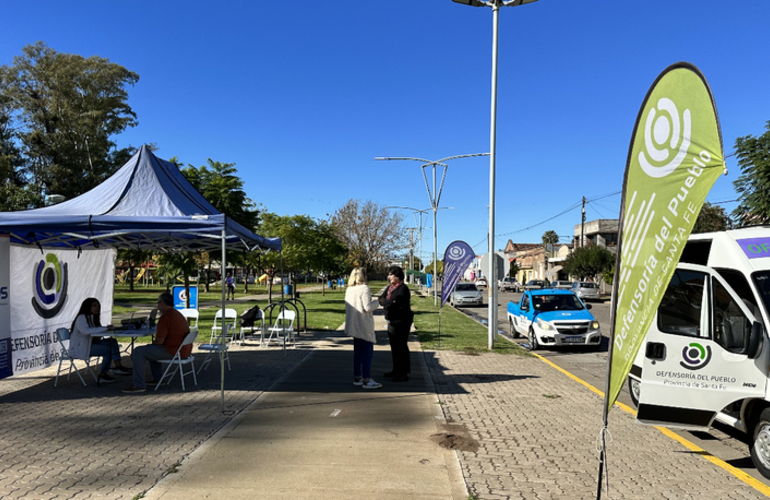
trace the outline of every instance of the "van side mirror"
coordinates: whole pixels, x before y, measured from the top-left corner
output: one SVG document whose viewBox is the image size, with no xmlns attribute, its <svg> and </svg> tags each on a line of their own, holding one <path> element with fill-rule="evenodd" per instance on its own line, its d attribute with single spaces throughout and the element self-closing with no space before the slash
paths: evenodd
<svg viewBox="0 0 770 500">
<path fill-rule="evenodd" d="M 585 304 L 586 309 L 588 310 L 592 309 L 592 305 L 590 304 Z"/>
<path fill-rule="evenodd" d="M 756 320 L 752 325 L 751 332 L 749 337 L 745 354 L 746 354 L 749 359 L 755 359 L 759 356 L 761 349 L 763 334 L 763 327 L 761 323 Z"/>
</svg>

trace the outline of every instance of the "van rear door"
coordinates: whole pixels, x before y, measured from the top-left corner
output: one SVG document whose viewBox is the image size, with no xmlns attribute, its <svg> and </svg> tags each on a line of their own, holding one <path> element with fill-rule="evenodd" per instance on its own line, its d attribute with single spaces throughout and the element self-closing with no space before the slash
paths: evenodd
<svg viewBox="0 0 770 500">
<path fill-rule="evenodd" d="M 735 291 L 713 270 L 704 266 L 679 263 L 658 309 L 657 320 L 651 327 L 641 348 L 644 352 L 641 389 L 637 419 L 640 423 L 692 429 L 705 429 L 710 426 L 717 413 L 732 403 L 747 398 L 764 398 L 767 379 L 767 340 L 763 340 L 760 356 L 750 360 L 747 354 L 754 316 Z"/>
</svg>

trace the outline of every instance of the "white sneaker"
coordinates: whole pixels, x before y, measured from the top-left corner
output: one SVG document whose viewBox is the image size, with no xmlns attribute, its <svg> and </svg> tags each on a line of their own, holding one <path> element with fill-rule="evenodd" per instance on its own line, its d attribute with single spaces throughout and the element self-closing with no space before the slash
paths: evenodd
<svg viewBox="0 0 770 500">
<path fill-rule="evenodd" d="M 362 386 L 363 384 L 363 380 L 359 378 L 360 379 L 354 379 L 353 385 L 356 386 Z"/>
<path fill-rule="evenodd" d="M 374 379 L 370 379 L 367 383 L 363 383 L 362 386 L 363 389 L 377 389 L 382 387 L 382 384 L 378 383 Z"/>
</svg>

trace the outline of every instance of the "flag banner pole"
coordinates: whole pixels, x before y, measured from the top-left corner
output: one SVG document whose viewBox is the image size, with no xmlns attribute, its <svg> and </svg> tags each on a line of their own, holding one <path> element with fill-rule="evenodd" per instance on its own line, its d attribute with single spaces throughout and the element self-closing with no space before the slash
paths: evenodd
<svg viewBox="0 0 770 500">
<path fill-rule="evenodd" d="M 698 68 L 688 62 L 679 62 L 668 67 L 658 76 L 646 95 L 635 123 L 625 170 L 619 220 L 619 236 L 612 295 L 607 372 L 600 441 L 600 457 L 597 499 L 601 496 L 602 475 L 607 469 L 606 436 L 609 410 L 615 402 L 653 319 L 707 195 L 716 180 L 725 169 L 721 131 L 712 92 L 705 78 Z"/>
<path fill-rule="evenodd" d="M 440 340 L 441 310 L 446 302 L 450 297 L 468 266 L 475 258 L 475 254 L 470 246 L 464 241 L 457 240 L 451 243 L 445 251 L 443 263 L 442 295 L 439 313 L 439 329 L 438 346 L 440 346 Z"/>
</svg>

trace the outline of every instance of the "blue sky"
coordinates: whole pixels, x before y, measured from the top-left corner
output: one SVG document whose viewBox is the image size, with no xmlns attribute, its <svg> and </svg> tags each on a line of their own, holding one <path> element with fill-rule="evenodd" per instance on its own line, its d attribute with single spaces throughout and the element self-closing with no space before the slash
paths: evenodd
<svg viewBox="0 0 770 500">
<path fill-rule="evenodd" d="M 141 75 L 128 94 L 140 124 L 118 136 L 119 146 L 156 143 L 160 158 L 177 157 L 198 167 L 208 159 L 235 163 L 249 196 L 275 214 L 305 214 L 324 219 L 351 198 L 424 209 L 430 205 L 418 162 L 375 162 L 376 156 L 408 156 L 432 159 L 489 151 L 492 9 L 467 7 L 448 0 L 381 0 L 200 2 L 195 0 L 126 2 L 5 0 L 0 64 L 9 64 L 25 45 L 41 39 L 57 51 L 105 57 Z M 770 115 L 770 75 L 766 52 L 770 44 L 770 1 L 727 2 L 714 0 L 582 1 L 542 0 L 500 12 L 497 160 L 496 248 L 503 248 L 507 240 L 537 243 L 550 228 L 568 241 L 580 219 L 580 198 L 588 198 L 587 219 L 617 218 L 622 180 L 633 125 L 647 90 L 661 71 L 679 60 L 698 65 L 711 85 L 721 122 L 725 153 L 731 154 L 736 137 L 762 134 Z M 438 254 L 454 239 L 466 240 L 478 254 L 486 252 L 489 194 L 489 160 L 484 157 L 450 161 L 440 205 L 455 208 L 438 212 Z M 729 175 L 718 180 L 708 199 L 713 202 L 736 199 L 733 184 L 739 173 L 734 157 L 727 160 Z M 423 255 L 429 260 L 433 244 L 430 218 L 423 236 Z M 573 207 L 578 207 L 546 223 L 536 225 Z M 405 212 L 407 225 L 415 225 L 411 213 Z M 737 204 L 723 203 L 730 212 Z"/>
</svg>

